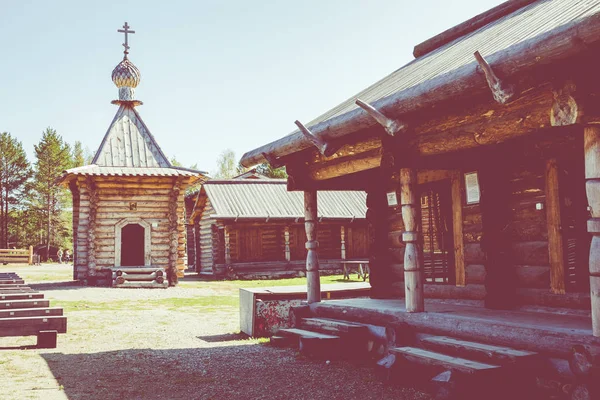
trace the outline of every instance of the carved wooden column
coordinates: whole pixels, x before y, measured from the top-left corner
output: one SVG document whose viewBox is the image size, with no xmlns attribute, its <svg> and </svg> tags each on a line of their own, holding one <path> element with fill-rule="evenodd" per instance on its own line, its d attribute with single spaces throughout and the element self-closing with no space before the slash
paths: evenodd
<svg viewBox="0 0 600 400">
<path fill-rule="evenodd" d="M 412 168 L 401 168 L 400 174 L 402 217 L 405 227 L 402 237 L 406 245 L 404 258 L 405 293 L 406 312 L 424 312 L 423 266 L 423 256 L 421 246 L 419 242 L 420 220 L 420 203 L 417 191 L 417 179 L 416 170 Z"/>
<path fill-rule="evenodd" d="M 226 224 L 224 227 L 224 250 L 225 255 L 224 256 L 224 260 L 226 265 L 230 265 L 231 263 L 231 256 L 230 235 L 230 229 Z"/>
<path fill-rule="evenodd" d="M 600 126 L 595 125 L 585 127 L 584 132 L 585 169 L 586 187 L 586 191 L 591 217 L 588 221 L 587 225 L 588 231 L 592 235 L 589 260 L 590 286 L 591 307 L 592 315 L 592 328 L 594 336 L 600 337 Z"/>
<path fill-rule="evenodd" d="M 321 301 L 319 266 L 318 254 L 317 250 L 319 245 L 317 239 L 317 191 L 304 191 L 305 228 L 307 239 L 306 245 L 307 253 L 306 265 L 307 277 L 307 300 L 309 304 Z"/>
<path fill-rule="evenodd" d="M 341 253 L 340 255 L 342 260 L 345 260 L 346 258 L 346 250 L 345 231 L 345 227 L 342 225 L 340 228 L 340 236 L 341 244 L 340 249 L 341 247 Z"/>
<path fill-rule="evenodd" d="M 285 260 L 288 262 L 292 261 L 291 260 L 290 238 L 290 235 L 289 226 L 285 226 L 284 229 L 284 238 L 285 244 L 284 242 Z"/>
<path fill-rule="evenodd" d="M 167 275 L 169 286 L 174 286 L 178 283 L 177 270 L 177 266 L 179 238 L 179 216 L 177 212 L 179 196 L 181 188 L 181 181 L 177 179 L 173 182 L 173 186 L 169 195 L 169 212 L 168 217 L 169 225 L 168 223 L 169 233 L 169 250 Z"/>
</svg>

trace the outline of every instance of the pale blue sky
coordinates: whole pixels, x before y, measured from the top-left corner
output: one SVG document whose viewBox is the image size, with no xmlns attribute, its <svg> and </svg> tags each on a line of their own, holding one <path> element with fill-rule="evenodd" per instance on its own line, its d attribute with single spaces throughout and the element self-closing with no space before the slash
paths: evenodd
<svg viewBox="0 0 600 400">
<path fill-rule="evenodd" d="M 226 148 L 234 150 L 238 159 L 245 152 L 294 131 L 294 120 L 309 121 L 411 60 L 414 45 L 500 3 L 500 0 L 394 0 L 212 1 L 111 1 L 52 1 L 0 0 L 0 131 L 8 131 L 22 141 L 30 157 L 45 128 L 51 125 L 69 142 L 80 140 L 92 150 L 97 148 L 117 109 L 110 101 L 118 97 L 110 77 L 112 69 L 122 58 L 123 35 L 116 32 L 126 20 L 136 33 L 130 36 L 130 58 L 141 71 L 142 79 L 135 95 L 145 103 L 137 109 L 165 153 L 187 165 L 197 163 L 200 170 L 215 171 L 216 157 Z"/>
</svg>

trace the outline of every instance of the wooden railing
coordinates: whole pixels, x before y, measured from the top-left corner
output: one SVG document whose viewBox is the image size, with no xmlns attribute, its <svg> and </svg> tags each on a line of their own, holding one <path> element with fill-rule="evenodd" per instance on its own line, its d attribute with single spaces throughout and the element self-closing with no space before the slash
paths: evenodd
<svg viewBox="0 0 600 400">
<path fill-rule="evenodd" d="M 16 264 L 17 263 L 26 263 L 33 266 L 33 246 L 30 246 L 29 249 L 0 249 L 0 263 Z"/>
</svg>

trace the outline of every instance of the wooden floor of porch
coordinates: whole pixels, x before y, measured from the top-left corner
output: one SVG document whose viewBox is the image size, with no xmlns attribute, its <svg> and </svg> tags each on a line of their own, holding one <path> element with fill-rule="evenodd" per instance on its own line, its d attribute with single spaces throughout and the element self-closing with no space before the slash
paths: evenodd
<svg viewBox="0 0 600 400">
<path fill-rule="evenodd" d="M 404 299 L 380 299 L 358 298 L 356 299 L 330 300 L 310 305 L 311 314 L 323 317 L 340 319 L 380 326 L 390 326 L 395 328 L 403 341 L 411 341 L 419 334 L 445 335 L 457 338 L 533 351 L 545 354 L 550 357 L 568 358 L 574 345 L 584 345 L 596 354 L 600 353 L 600 338 L 593 337 L 590 317 L 581 312 L 562 309 L 553 311 L 540 309 L 535 311 L 511 310 L 493 310 L 474 305 L 468 302 L 456 302 L 445 300 L 427 299 L 425 305 L 425 313 L 406 313 Z"/>
</svg>

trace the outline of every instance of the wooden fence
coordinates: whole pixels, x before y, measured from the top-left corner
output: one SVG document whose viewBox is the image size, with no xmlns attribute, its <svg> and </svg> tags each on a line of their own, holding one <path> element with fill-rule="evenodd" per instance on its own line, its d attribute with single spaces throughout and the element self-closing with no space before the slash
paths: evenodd
<svg viewBox="0 0 600 400">
<path fill-rule="evenodd" d="M 26 263 L 33 266 L 33 246 L 30 246 L 29 249 L 0 249 L 0 263 L 7 264 Z"/>
</svg>

